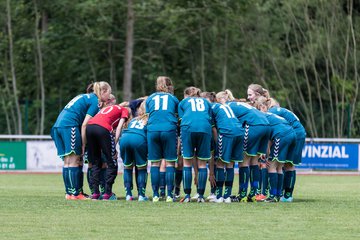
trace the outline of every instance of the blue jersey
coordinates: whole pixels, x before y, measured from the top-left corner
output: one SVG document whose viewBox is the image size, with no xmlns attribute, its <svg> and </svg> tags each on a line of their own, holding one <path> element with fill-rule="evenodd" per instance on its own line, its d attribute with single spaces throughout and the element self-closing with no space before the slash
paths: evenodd
<svg viewBox="0 0 360 240">
<path fill-rule="evenodd" d="M 294 131 L 290 124 L 283 118 L 275 114 L 273 114 L 268 112 L 264 114 L 267 118 L 269 122 L 270 132 L 270 139 L 272 139 L 272 140 L 281 136 L 285 136 L 289 134 L 290 132 Z"/>
<path fill-rule="evenodd" d="M 282 117 L 287 120 L 289 124 L 293 127 L 295 131 L 300 133 L 304 135 L 305 137 L 306 133 L 306 132 L 303 126 L 300 122 L 298 117 L 292 112 L 289 110 L 285 108 L 277 107 L 273 107 L 268 110 L 268 111 L 272 113 Z"/>
<path fill-rule="evenodd" d="M 178 110 L 179 117 L 181 120 L 181 128 L 190 132 L 199 132 L 206 133 L 211 135 L 211 126 L 212 128 L 211 120 L 212 112 L 210 103 L 206 99 L 197 97 L 189 97 L 184 99 L 179 103 Z"/>
<path fill-rule="evenodd" d="M 241 124 L 239 120 L 237 119 L 232 110 L 228 105 L 224 105 L 217 103 L 212 106 L 212 111 L 213 115 L 212 118 L 214 119 L 216 127 L 218 131 L 218 133 L 229 136 L 239 136 L 243 135 L 243 129 Z"/>
<path fill-rule="evenodd" d="M 81 126 L 84 120 L 86 115 L 95 116 L 99 111 L 98 97 L 93 93 L 88 94 L 83 94 L 79 95 L 74 98 L 67 104 L 59 115 L 55 124 L 54 123 L 54 127 L 66 127 Z"/>
<path fill-rule="evenodd" d="M 246 123 L 246 124 L 254 126 L 255 125 L 268 125 L 269 123 L 265 115 L 254 107 L 246 103 L 240 102 L 228 102 L 227 104 L 230 106 L 236 116 L 242 124 Z"/>
<path fill-rule="evenodd" d="M 140 120 L 137 118 L 133 118 L 128 124 L 128 128 L 124 129 L 122 134 L 124 135 L 129 134 L 137 134 L 143 136 L 146 140 L 147 128 L 146 124 L 144 124 L 143 120 Z"/>
<path fill-rule="evenodd" d="M 149 114 L 148 125 L 148 131 L 171 131 L 177 129 L 177 124 L 178 120 L 176 116 L 179 102 L 177 98 L 173 95 L 168 93 L 160 92 L 156 92 L 147 98 L 146 103 L 146 113 Z"/>
</svg>

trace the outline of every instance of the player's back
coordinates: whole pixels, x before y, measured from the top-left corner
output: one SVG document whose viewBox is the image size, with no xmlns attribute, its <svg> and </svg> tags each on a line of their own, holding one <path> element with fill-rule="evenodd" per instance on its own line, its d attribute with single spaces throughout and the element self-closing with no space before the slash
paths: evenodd
<svg viewBox="0 0 360 240">
<path fill-rule="evenodd" d="M 168 93 L 162 92 L 156 92 L 149 96 L 146 101 L 146 112 L 149 116 L 148 123 L 148 131 L 169 131 L 176 130 L 177 126 L 177 111 L 179 100 L 173 95 Z"/>
<path fill-rule="evenodd" d="M 274 137 L 283 136 L 288 134 L 293 131 L 294 131 L 290 124 L 283 118 L 275 114 L 267 112 L 265 115 L 267 118 L 269 122 L 269 126 L 271 130 L 270 133 L 270 138 L 273 139 Z"/>
<path fill-rule="evenodd" d="M 269 123 L 267 119 L 264 115 L 263 113 L 262 113 L 254 107 L 246 103 L 240 102 L 228 102 L 227 104 L 230 106 L 234 113 L 241 123 L 245 123 L 251 125 L 268 125 Z"/>
<path fill-rule="evenodd" d="M 194 132 L 202 132 L 207 133 L 211 136 L 211 114 L 212 112 L 210 103 L 206 99 L 198 97 L 187 97 L 180 102 L 178 109 L 179 117 L 181 120 L 181 126 L 184 130 L 185 128 L 189 131 Z"/>
<path fill-rule="evenodd" d="M 305 133 L 305 130 L 299 119 L 296 115 L 296 114 L 289 110 L 285 108 L 279 107 L 273 107 L 268 110 L 268 111 L 279 116 L 280 116 L 288 121 L 291 126 L 297 131 L 301 131 Z"/>
<path fill-rule="evenodd" d="M 125 136 L 128 134 L 137 134 L 142 136 L 146 139 L 147 126 L 144 120 L 138 118 L 134 118 L 128 123 L 128 127 L 127 128 L 123 130 L 123 136 Z"/>
<path fill-rule="evenodd" d="M 120 119 L 122 118 L 126 118 L 126 120 L 129 116 L 129 113 L 127 109 L 118 105 L 111 105 L 113 106 L 108 106 L 104 108 L 89 121 L 88 124 L 96 124 L 101 126 L 105 128 L 110 131 L 111 131 L 117 127 Z"/>
<path fill-rule="evenodd" d="M 213 118 L 219 133 L 221 134 L 233 136 L 240 136 L 243 134 L 243 130 L 242 126 L 240 122 L 236 117 L 231 108 L 226 104 L 221 104 L 217 103 L 212 106 Z"/>
<path fill-rule="evenodd" d="M 81 126 L 81 125 L 87 114 L 91 116 L 95 116 L 99 111 L 98 100 L 97 96 L 93 93 L 88 94 L 81 94 L 72 99 L 64 108 L 61 113 L 60 113 L 54 126 L 55 127 Z"/>
</svg>

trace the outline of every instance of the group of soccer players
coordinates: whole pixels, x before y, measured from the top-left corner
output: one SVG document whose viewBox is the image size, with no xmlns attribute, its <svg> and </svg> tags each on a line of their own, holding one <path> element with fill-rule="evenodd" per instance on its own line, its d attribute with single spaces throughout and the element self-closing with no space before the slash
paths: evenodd
<svg viewBox="0 0 360 240">
<path fill-rule="evenodd" d="M 170 78 L 162 76 L 156 79 L 156 92 L 147 97 L 116 105 L 113 101 L 110 85 L 105 82 L 97 82 L 89 86 L 87 93 L 79 95 L 70 101 L 60 114 L 51 132 L 60 157 L 64 159 L 63 176 L 67 199 L 81 200 L 88 199 L 82 190 L 83 184 L 82 161 L 85 153 L 89 162 L 88 178 L 91 191 L 90 199 L 116 200 L 117 196 L 112 191 L 118 168 L 116 146 L 120 145 L 120 155 L 124 164 L 124 183 L 127 201 L 133 200 L 133 170 L 135 166 L 136 184 L 138 192 L 138 201 L 147 201 L 146 191 L 147 179 L 147 166 L 150 161 L 152 201 L 157 202 L 163 199 L 167 202 L 174 202 L 179 198 L 181 180 L 185 195 L 180 202 L 190 202 L 193 180 L 196 186 L 196 202 L 205 202 L 205 188 L 209 179 L 212 192 L 207 200 L 214 203 L 249 202 L 261 201 L 270 202 L 291 202 L 296 178 L 295 166 L 301 162 L 301 151 L 305 141 L 306 131 L 295 114 L 279 105 L 262 86 L 255 84 L 248 85 L 247 99 L 235 99 L 229 89 L 218 93 L 204 92 L 195 87 L 189 87 L 184 90 L 184 99 L 180 101 L 174 96 L 174 86 Z M 239 167 L 239 186 L 237 195 L 232 194 L 235 162 Z"/>
</svg>

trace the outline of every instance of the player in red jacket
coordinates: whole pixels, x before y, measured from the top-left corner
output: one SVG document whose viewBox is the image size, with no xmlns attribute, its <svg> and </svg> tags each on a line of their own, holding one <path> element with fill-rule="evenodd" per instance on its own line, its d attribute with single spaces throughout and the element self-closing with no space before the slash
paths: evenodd
<svg viewBox="0 0 360 240">
<path fill-rule="evenodd" d="M 116 195 L 112 192 L 112 186 L 117 175 L 118 168 L 117 155 L 115 147 L 118 142 L 123 124 L 129 116 L 129 111 L 125 108 L 118 105 L 112 105 L 104 108 L 93 118 L 89 121 L 86 132 L 89 162 L 93 165 L 92 178 L 94 192 L 92 196 L 93 199 L 99 199 L 100 195 L 99 186 L 99 174 L 102 166 L 101 153 L 105 155 L 107 165 L 106 174 L 106 178 L 105 193 L 102 198 L 105 200 L 115 200 L 117 199 Z"/>
</svg>

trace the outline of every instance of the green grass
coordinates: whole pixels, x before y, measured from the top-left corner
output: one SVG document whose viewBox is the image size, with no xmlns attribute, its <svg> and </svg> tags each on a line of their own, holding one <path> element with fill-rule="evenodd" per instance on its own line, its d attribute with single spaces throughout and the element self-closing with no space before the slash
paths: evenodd
<svg viewBox="0 0 360 240">
<path fill-rule="evenodd" d="M 216 204 L 208 203 L 202 204 L 192 203 L 188 204 L 159 202 L 155 204 L 151 202 L 139 203 L 122 200 L 116 201 L 65 201 L 61 175 L 55 174 L 32 175 L 24 174 L 14 175 L 0 174 L 0 239 L 136 239 L 275 239 L 360 239 L 360 176 L 298 176 L 294 203 L 246 203 Z M 122 176 L 118 176 L 114 191 L 119 196 L 124 197 L 124 192 L 121 181 Z"/>
</svg>

